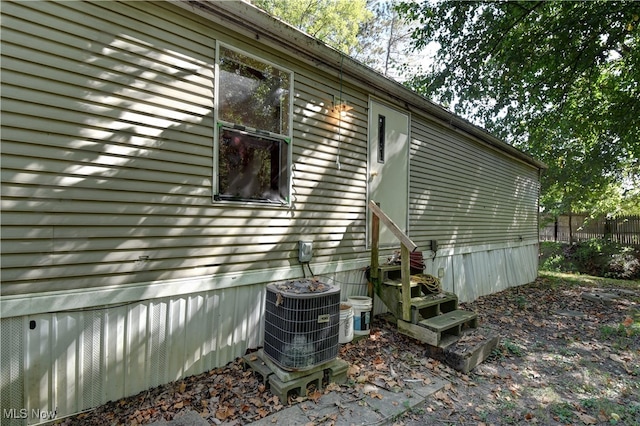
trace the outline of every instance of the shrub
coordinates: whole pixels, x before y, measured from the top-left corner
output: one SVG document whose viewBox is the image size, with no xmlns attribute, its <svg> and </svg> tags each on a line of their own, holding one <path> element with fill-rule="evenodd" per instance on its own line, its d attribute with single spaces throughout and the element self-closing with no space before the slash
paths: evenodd
<svg viewBox="0 0 640 426">
<path fill-rule="evenodd" d="M 632 247 L 626 247 L 614 242 L 603 239 L 589 239 L 572 245 L 546 242 L 541 244 L 541 254 L 540 269 L 556 272 L 578 272 L 596 276 L 621 279 L 640 279 L 640 253 Z"/>
<path fill-rule="evenodd" d="M 640 260 L 636 251 L 629 247 L 624 247 L 620 253 L 614 253 L 610 258 L 605 276 L 610 278 L 625 279 L 636 279 L 640 278 Z"/>
</svg>

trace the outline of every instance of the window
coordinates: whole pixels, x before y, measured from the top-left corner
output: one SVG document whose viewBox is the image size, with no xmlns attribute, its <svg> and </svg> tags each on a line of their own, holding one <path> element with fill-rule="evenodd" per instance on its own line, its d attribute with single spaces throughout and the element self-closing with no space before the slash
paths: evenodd
<svg viewBox="0 0 640 426">
<path fill-rule="evenodd" d="M 216 200 L 232 200 L 286 204 L 289 200 L 290 141 L 291 95 L 292 74 L 267 63 L 220 45 L 218 49 L 217 102 L 217 185 Z"/>
<path fill-rule="evenodd" d="M 287 144 L 278 139 L 254 135 L 250 133 L 229 128 L 221 127 L 220 132 L 218 176 L 219 176 L 219 199 L 234 200 L 252 200 L 270 202 L 286 202 L 285 196 L 288 192 L 288 179 L 286 179 L 288 167 L 288 153 Z"/>
<path fill-rule="evenodd" d="M 378 163 L 385 163 L 386 139 L 386 117 L 382 115 L 378 115 Z"/>
</svg>

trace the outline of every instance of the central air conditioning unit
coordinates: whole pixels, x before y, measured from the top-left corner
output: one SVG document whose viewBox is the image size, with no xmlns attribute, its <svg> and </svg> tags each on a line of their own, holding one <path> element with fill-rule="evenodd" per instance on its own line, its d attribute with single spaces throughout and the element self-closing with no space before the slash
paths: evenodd
<svg viewBox="0 0 640 426">
<path fill-rule="evenodd" d="M 338 354 L 339 343 L 340 287 L 322 283 L 314 279 L 301 279 L 267 285 L 265 318 L 264 353 L 277 365 L 283 369 L 293 371 L 303 371 L 328 362 L 336 358 Z"/>
</svg>

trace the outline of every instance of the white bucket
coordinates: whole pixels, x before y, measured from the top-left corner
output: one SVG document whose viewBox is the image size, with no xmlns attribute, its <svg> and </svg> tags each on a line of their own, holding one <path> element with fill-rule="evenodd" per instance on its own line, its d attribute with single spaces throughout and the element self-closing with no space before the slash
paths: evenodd
<svg viewBox="0 0 640 426">
<path fill-rule="evenodd" d="M 353 335 L 354 331 L 353 324 L 353 309 L 351 305 L 346 303 L 341 303 L 340 306 L 339 334 L 339 343 L 342 344 L 350 342 L 353 340 Z"/>
<path fill-rule="evenodd" d="M 370 321 L 372 305 L 372 300 L 370 297 L 362 296 L 350 296 L 347 301 L 353 307 L 354 315 L 354 335 L 366 335 L 370 333 Z"/>
</svg>

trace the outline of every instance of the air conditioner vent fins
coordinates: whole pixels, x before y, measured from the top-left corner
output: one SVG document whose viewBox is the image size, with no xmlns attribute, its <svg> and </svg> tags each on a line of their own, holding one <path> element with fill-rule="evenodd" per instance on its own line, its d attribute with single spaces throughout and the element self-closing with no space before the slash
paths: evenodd
<svg viewBox="0 0 640 426">
<path fill-rule="evenodd" d="M 265 320 L 264 352 L 272 361 L 285 370 L 302 371 L 330 361 L 337 357 L 339 344 L 340 288 L 314 279 L 302 279 L 267 285 Z"/>
</svg>

